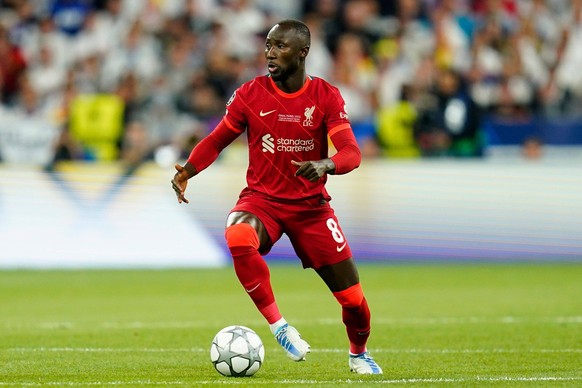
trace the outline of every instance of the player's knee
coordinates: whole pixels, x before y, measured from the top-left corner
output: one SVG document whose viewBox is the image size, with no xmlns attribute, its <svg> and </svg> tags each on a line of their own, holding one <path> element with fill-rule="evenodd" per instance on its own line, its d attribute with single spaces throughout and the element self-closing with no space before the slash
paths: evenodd
<svg viewBox="0 0 582 388">
<path fill-rule="evenodd" d="M 349 308 L 355 308 L 359 307 L 362 303 L 364 296 L 362 288 L 360 283 L 358 283 L 344 290 L 337 292 L 332 293 L 342 307 Z"/>
<path fill-rule="evenodd" d="M 250 224 L 246 223 L 239 223 L 230 226 L 226 228 L 225 233 L 225 237 L 228 248 L 239 247 L 249 247 L 254 249 L 258 249 L 260 245 L 258 236 L 256 231 Z"/>
</svg>

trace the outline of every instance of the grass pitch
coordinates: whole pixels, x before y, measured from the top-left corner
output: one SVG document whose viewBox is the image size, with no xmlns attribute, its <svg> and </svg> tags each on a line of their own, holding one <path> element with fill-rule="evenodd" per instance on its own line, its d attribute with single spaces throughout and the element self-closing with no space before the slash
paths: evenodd
<svg viewBox="0 0 582 388">
<path fill-rule="evenodd" d="M 582 386 L 582 264 L 442 265 L 381 266 L 361 265 L 360 272 L 364 290 L 372 310 L 373 330 L 368 347 L 385 372 L 383 376 L 359 376 L 349 372 L 347 365 L 347 341 L 338 305 L 314 272 L 293 266 L 275 265 L 271 267 L 274 289 L 283 314 L 311 344 L 312 351 L 306 362 L 295 363 L 287 359 L 272 337 L 267 326 L 236 279 L 232 268 L 146 271 L 0 271 L 0 386 L 260 386 L 364 386 L 389 385 L 424 386 Z M 266 350 L 265 364 L 254 377 L 247 378 L 220 377 L 209 361 L 209 344 L 218 330 L 233 323 L 251 327 L 262 337 Z"/>
</svg>

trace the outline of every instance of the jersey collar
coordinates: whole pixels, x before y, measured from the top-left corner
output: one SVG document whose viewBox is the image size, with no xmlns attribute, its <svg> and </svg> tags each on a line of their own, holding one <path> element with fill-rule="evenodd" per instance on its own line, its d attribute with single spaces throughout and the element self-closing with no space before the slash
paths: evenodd
<svg viewBox="0 0 582 388">
<path fill-rule="evenodd" d="M 277 93 L 281 96 L 285 98 L 293 98 L 298 96 L 305 92 L 307 89 L 312 80 L 311 76 L 307 75 L 306 80 L 303 86 L 298 91 L 291 93 L 287 93 L 279 89 L 271 77 L 269 75 L 268 77 L 272 86 Z"/>
</svg>

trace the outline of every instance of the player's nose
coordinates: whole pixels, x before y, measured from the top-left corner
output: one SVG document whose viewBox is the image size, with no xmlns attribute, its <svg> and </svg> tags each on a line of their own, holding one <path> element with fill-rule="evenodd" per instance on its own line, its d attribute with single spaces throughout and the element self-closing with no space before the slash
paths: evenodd
<svg viewBox="0 0 582 388">
<path fill-rule="evenodd" d="M 265 49 L 265 55 L 267 59 L 275 59 L 276 57 L 276 53 L 273 45 L 272 47 Z"/>
</svg>

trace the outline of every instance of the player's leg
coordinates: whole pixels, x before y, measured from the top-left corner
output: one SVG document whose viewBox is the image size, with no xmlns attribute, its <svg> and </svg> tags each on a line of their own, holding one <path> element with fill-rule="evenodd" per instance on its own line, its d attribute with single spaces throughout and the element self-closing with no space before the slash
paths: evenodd
<svg viewBox="0 0 582 388">
<path fill-rule="evenodd" d="M 227 244 L 233 258 L 235 272 L 240 282 L 266 320 L 271 324 L 282 318 L 275 301 L 270 280 L 270 271 L 264 259 L 259 252 L 261 247 L 266 248 L 270 243 L 270 239 L 262 222 L 253 213 L 236 211 L 229 214 L 226 224 L 225 236 Z"/>
<path fill-rule="evenodd" d="M 362 290 L 357 269 L 352 256 L 351 250 L 333 210 L 327 202 L 321 201 L 319 207 L 305 210 L 305 216 L 292 218 L 286 230 L 293 245 L 304 266 L 314 268 L 332 292 L 342 308 L 342 319 L 345 325 L 350 345 L 350 356 L 349 361 L 350 369 L 358 373 L 367 373 L 376 374 L 383 373 L 367 352 L 366 346 L 370 332 L 370 310 Z"/>
<path fill-rule="evenodd" d="M 279 344 L 283 347 L 289 357 L 297 362 L 303 360 L 310 349 L 309 345 L 302 339 L 296 329 L 288 325 L 286 321 L 282 316 L 276 303 L 270 280 L 270 271 L 264 259 L 259 252 L 269 250 L 271 243 L 270 238 L 263 223 L 254 214 L 244 211 L 235 211 L 230 214 L 227 220 L 225 235 L 227 243 L 233 259 L 233 263 L 236 275 L 258 309 L 268 322 L 271 330 Z"/>
<path fill-rule="evenodd" d="M 326 284 L 342 307 L 342 319 L 345 325 L 350 345 L 350 353 L 355 354 L 359 354 L 366 351 L 366 346 L 370 331 L 370 320 L 371 316 L 369 307 L 364 296 L 356 266 L 353 259 L 349 258 L 336 264 L 321 267 L 315 270 Z"/>
<path fill-rule="evenodd" d="M 324 266 L 317 268 L 316 271 L 326 284 L 342 307 L 342 319 L 346 329 L 350 345 L 349 354 L 349 366 L 352 371 L 361 374 L 382 374 L 382 370 L 373 359 L 368 352 L 366 346 L 370 333 L 371 314 L 359 280 L 359 275 L 353 259 L 350 258 L 338 263 Z"/>
</svg>

